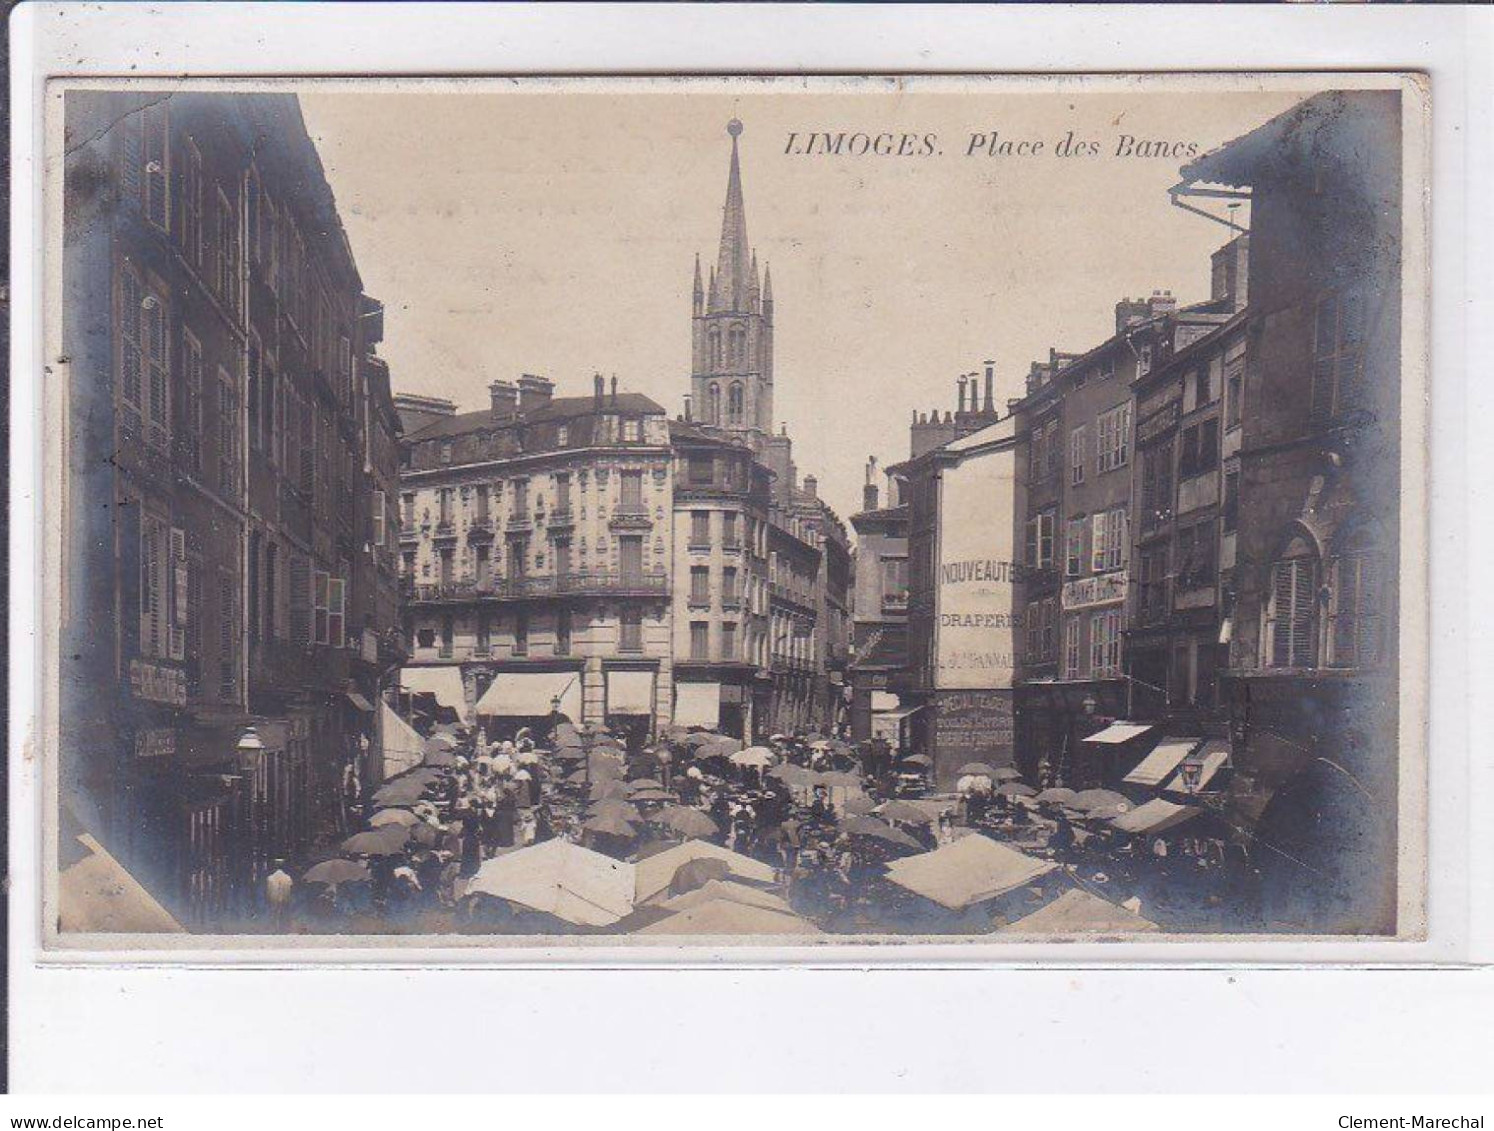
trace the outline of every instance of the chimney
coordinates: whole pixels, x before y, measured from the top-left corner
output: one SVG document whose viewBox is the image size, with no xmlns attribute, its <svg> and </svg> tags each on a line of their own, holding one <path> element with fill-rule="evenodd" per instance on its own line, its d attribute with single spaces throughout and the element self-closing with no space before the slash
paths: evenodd
<svg viewBox="0 0 1494 1131">
<path fill-rule="evenodd" d="M 518 396 L 519 410 L 526 414 L 549 403 L 553 395 L 554 383 L 546 378 L 531 374 L 523 374 L 518 380 Z"/>
<path fill-rule="evenodd" d="M 491 411 L 495 418 L 511 416 L 518 410 L 519 400 L 519 392 L 514 383 L 501 379 L 490 382 Z"/>
<path fill-rule="evenodd" d="M 876 457 L 872 456 L 868 459 L 863 490 L 863 510 L 870 511 L 878 509 L 879 503 L 879 490 L 875 481 Z"/>
<path fill-rule="evenodd" d="M 1115 311 L 1116 330 L 1118 334 L 1123 332 L 1130 326 L 1149 317 L 1150 309 L 1148 303 L 1144 300 L 1133 300 L 1127 297 L 1116 304 Z"/>
<path fill-rule="evenodd" d="M 615 406 L 617 402 L 618 388 L 618 380 L 615 372 L 611 378 L 611 403 Z"/>
<path fill-rule="evenodd" d="M 812 498 L 817 498 L 817 477 L 812 475 L 804 476 L 803 483 L 803 489 L 806 494 Z"/>
<path fill-rule="evenodd" d="M 966 391 L 968 379 L 966 375 L 961 375 L 958 380 L 958 410 L 961 415 L 965 414 L 966 410 Z"/>
<path fill-rule="evenodd" d="M 1177 303 L 1170 290 L 1154 291 L 1148 302 L 1149 313 L 1154 317 L 1171 314 L 1177 310 Z"/>
<path fill-rule="evenodd" d="M 687 394 L 684 398 L 684 414 L 683 419 L 687 422 L 692 421 L 692 405 L 691 396 Z"/>
<path fill-rule="evenodd" d="M 594 373 L 594 408 L 599 411 L 603 407 L 603 403 L 605 398 L 605 381 L 603 377 L 600 373 Z"/>
<path fill-rule="evenodd" d="M 985 365 L 985 379 L 984 402 L 982 408 L 982 412 L 993 415 L 995 411 L 994 394 L 994 360 L 986 360 Z"/>
</svg>

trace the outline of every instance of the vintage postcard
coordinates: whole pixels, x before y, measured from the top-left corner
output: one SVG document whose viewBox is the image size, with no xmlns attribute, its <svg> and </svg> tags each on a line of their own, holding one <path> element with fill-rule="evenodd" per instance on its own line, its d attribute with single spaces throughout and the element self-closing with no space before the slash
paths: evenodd
<svg viewBox="0 0 1494 1131">
<path fill-rule="evenodd" d="M 38 532 L 49 577 L 45 930 L 52 949 L 558 945 L 831 947 L 857 943 L 1416 938 L 1425 937 L 1427 85 L 1418 75 L 1320 75 L 56 82 L 49 88 L 47 529 Z"/>
</svg>

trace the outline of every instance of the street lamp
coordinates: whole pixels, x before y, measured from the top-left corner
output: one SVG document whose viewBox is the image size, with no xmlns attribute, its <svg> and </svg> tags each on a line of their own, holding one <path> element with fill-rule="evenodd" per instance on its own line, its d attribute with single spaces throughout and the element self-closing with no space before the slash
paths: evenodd
<svg viewBox="0 0 1494 1131">
<path fill-rule="evenodd" d="M 236 749 L 240 757 L 241 764 L 248 765 L 260 754 L 265 750 L 265 746 L 255 727 L 250 726 L 243 731 L 236 745 Z"/>
<path fill-rule="evenodd" d="M 1082 699 L 1081 705 L 1086 715 L 1093 716 L 1096 712 L 1099 704 L 1095 696 L 1091 692 Z"/>
</svg>

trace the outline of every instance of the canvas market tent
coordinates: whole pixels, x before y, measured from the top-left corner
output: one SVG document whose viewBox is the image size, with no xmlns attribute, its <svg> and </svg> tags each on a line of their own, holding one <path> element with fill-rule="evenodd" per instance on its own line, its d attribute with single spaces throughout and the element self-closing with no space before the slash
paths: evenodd
<svg viewBox="0 0 1494 1131">
<path fill-rule="evenodd" d="M 887 878 L 892 882 L 949 909 L 958 911 L 1004 894 L 1054 870 L 1057 864 L 1034 858 L 980 834 L 972 834 L 933 851 L 892 861 L 887 867 Z"/>
</svg>

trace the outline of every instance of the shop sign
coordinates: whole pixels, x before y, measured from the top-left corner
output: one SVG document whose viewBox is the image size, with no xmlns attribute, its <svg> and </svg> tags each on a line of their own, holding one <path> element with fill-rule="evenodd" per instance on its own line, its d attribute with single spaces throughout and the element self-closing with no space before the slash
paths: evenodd
<svg viewBox="0 0 1494 1131">
<path fill-rule="evenodd" d="M 136 659 L 130 662 L 129 673 L 131 693 L 135 698 L 179 707 L 186 706 L 187 700 L 185 673 L 181 670 Z"/>
<path fill-rule="evenodd" d="M 175 755 L 177 747 L 175 730 L 171 728 L 149 728 L 138 731 L 135 736 L 135 754 L 137 758 L 169 758 Z"/>
<path fill-rule="evenodd" d="M 1128 571 L 1121 570 L 1111 573 L 1073 580 L 1065 583 L 1062 590 L 1061 599 L 1062 608 L 1066 611 L 1120 602 L 1125 600 L 1128 583 Z"/>
<path fill-rule="evenodd" d="M 954 767 L 965 761 L 995 761 L 999 764 L 1010 760 L 1013 745 L 1014 729 L 1012 691 L 1003 689 L 957 693 L 939 693 L 936 699 L 934 738 L 939 765 Z"/>
</svg>

